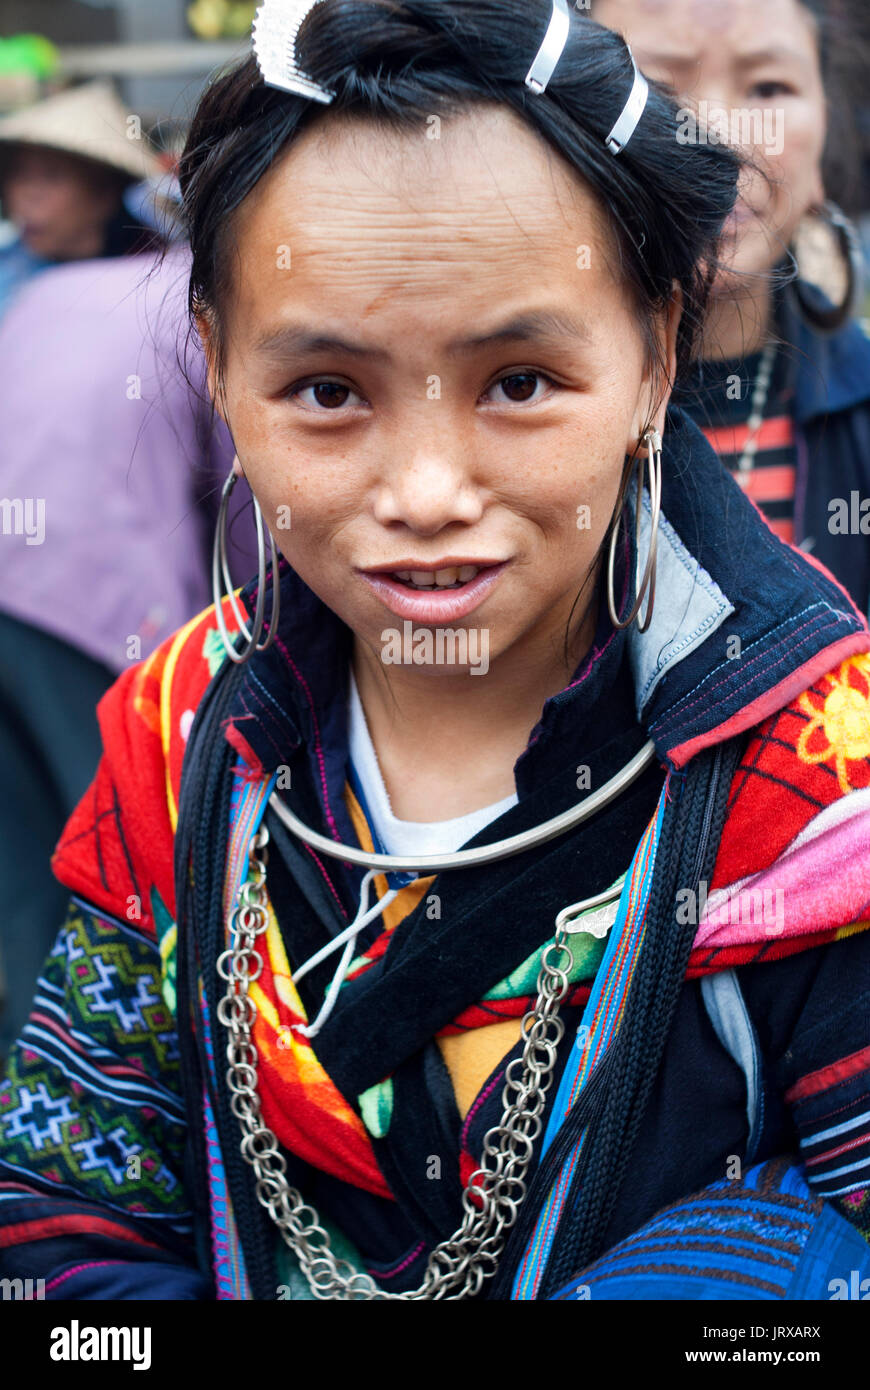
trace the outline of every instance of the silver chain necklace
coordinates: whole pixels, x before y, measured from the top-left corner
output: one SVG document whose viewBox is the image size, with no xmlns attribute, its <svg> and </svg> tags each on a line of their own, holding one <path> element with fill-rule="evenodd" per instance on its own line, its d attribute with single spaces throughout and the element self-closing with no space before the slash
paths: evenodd
<svg viewBox="0 0 870 1390">
<path fill-rule="evenodd" d="M 249 844 L 247 880 L 239 884 L 229 922 L 231 946 L 218 957 L 217 970 L 227 987 L 217 1006 L 217 1018 L 228 1030 L 226 1080 L 232 1097 L 230 1107 L 242 1127 L 241 1155 L 256 1173 L 255 1195 L 296 1257 L 315 1299 L 371 1300 L 460 1299 L 477 1295 L 485 1280 L 494 1277 L 510 1229 L 527 1194 L 526 1177 L 543 1124 L 542 1115 L 565 1025 L 558 1009 L 567 992 L 574 959 L 567 937 L 582 930 L 602 938 L 609 928 L 578 920 L 591 908 L 604 906 L 620 897 L 621 884 L 561 909 L 556 918 L 554 940 L 543 950 L 534 1005 L 521 1019 L 522 1054 L 506 1066 L 501 1121 L 487 1132 L 482 1143 L 482 1162 L 462 1192 L 463 1220 L 455 1233 L 432 1250 L 421 1286 L 398 1295 L 381 1290 L 372 1278 L 336 1256 L 318 1214 L 286 1180 L 286 1162 L 274 1132 L 263 1123 L 257 1084 L 257 1050 L 252 1037 L 257 1008 L 248 990 L 264 969 L 256 940 L 268 927 L 266 884 L 269 832 L 263 823 Z M 274 794 L 269 800 L 285 824 L 304 841 L 335 857 L 382 870 L 438 871 L 493 861 L 541 844 L 573 828 L 612 801 L 646 769 L 656 755 L 653 741 L 649 739 L 637 754 L 604 785 L 577 806 L 536 827 L 490 845 L 415 861 L 331 842 L 300 821 Z"/>
<path fill-rule="evenodd" d="M 738 481 L 751 471 L 759 445 L 759 434 L 764 417 L 776 354 L 776 343 L 769 340 L 763 351 L 750 404 L 750 411 L 747 421 L 748 434 L 746 442 L 737 464 Z"/>
<path fill-rule="evenodd" d="M 470 1179 L 462 1195 L 463 1219 L 455 1233 L 432 1250 L 421 1286 L 399 1294 L 383 1291 L 367 1273 L 336 1257 L 317 1211 L 289 1183 L 277 1136 L 263 1123 L 257 1084 L 257 1050 L 251 1033 L 258 1009 L 248 990 L 251 982 L 259 978 L 263 967 L 256 940 L 268 927 L 265 887 L 269 832 L 262 824 L 249 846 L 250 877 L 239 888 L 230 920 L 232 946 L 219 956 L 216 969 L 227 985 L 216 1014 L 229 1031 L 227 1084 L 232 1095 L 230 1108 L 242 1127 L 241 1155 L 256 1173 L 256 1199 L 265 1208 L 296 1258 L 314 1297 L 321 1300 L 416 1300 L 473 1298 L 497 1270 L 507 1237 L 527 1192 L 527 1175 L 535 1141 L 543 1129 L 542 1115 L 565 1025 L 558 1009 L 568 990 L 574 955 L 568 942 L 572 920 L 586 904 L 574 904 L 557 915 L 555 939 L 544 949 L 534 1004 L 521 1020 L 522 1053 L 506 1067 L 501 1121 L 487 1132 L 482 1143 L 482 1163 Z"/>
</svg>

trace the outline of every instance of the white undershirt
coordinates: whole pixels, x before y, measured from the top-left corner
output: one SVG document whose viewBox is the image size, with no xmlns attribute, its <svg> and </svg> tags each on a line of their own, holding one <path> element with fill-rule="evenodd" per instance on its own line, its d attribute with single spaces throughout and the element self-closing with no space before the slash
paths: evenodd
<svg viewBox="0 0 870 1390">
<path fill-rule="evenodd" d="M 411 857 L 415 855 L 452 853 L 464 845 L 485 826 L 517 804 L 518 798 L 516 793 L 493 804 L 452 819 L 432 822 L 412 822 L 398 819 L 393 813 L 369 731 L 352 669 L 350 675 L 349 744 L 351 762 L 364 791 L 374 828 L 387 853 Z"/>
</svg>

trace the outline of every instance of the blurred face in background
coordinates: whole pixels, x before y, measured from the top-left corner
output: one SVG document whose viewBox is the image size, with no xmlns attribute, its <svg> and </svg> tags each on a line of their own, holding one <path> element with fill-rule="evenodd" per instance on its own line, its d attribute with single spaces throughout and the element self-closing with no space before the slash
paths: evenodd
<svg viewBox="0 0 870 1390">
<path fill-rule="evenodd" d="M 42 147 L 21 145 L 15 147 L 4 162 L 1 189 L 4 214 L 18 229 L 27 248 L 34 254 L 49 260 L 63 261 L 99 256 L 103 251 L 106 224 L 121 205 L 121 182 L 111 169 L 60 151 Z"/>
<path fill-rule="evenodd" d="M 767 271 L 781 259 L 803 215 L 825 197 L 820 166 L 826 131 L 826 110 L 815 21 L 801 0 L 595 0 L 592 13 L 597 21 L 624 34 L 642 71 L 671 87 L 680 102 L 691 108 L 706 101 L 708 115 L 717 107 L 722 125 L 764 173 L 746 170 L 741 181 L 741 196 L 727 226 L 722 258 L 736 274 L 720 273 L 713 291 L 721 295 L 751 289 L 751 277 Z"/>
</svg>

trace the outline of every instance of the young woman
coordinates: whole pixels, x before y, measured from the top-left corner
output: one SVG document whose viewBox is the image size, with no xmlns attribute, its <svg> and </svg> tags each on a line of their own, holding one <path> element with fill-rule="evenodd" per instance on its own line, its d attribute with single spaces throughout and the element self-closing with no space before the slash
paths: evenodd
<svg viewBox="0 0 870 1390">
<path fill-rule="evenodd" d="M 44 1278 L 47 1298 L 283 1298 L 822 1297 L 870 1269 L 867 1240 L 870 941 L 870 634 L 836 582 L 773 535 L 668 392 L 689 359 L 739 168 L 728 150 L 676 142 L 676 103 L 644 84 L 622 39 L 549 0 L 321 0 L 288 43 L 291 7 L 266 5 L 255 28 L 257 59 L 219 78 L 200 101 L 180 171 L 193 251 L 191 297 L 216 403 L 231 430 L 242 471 L 280 551 L 237 596 L 219 594 L 223 528 L 217 527 L 216 603 L 115 684 L 98 707 L 105 749 L 96 780 L 63 834 L 52 862 L 73 900 L 1 1090 L 0 1271 Z"/>
<path fill-rule="evenodd" d="M 855 117 L 865 92 L 870 57 L 844 0 L 737 0 L 699 5 L 690 0 L 663 0 L 654 9 L 640 0 L 594 0 L 594 18 L 624 34 L 645 74 L 672 89 L 685 104 L 682 138 L 724 136 L 749 145 L 755 170 L 744 179 L 723 247 L 724 266 L 714 284 L 701 350 L 703 360 L 683 385 L 680 400 L 779 536 L 813 553 L 845 585 L 865 615 L 870 606 L 870 342 L 852 315 L 859 309 L 860 261 L 857 236 L 836 204 L 855 197 L 861 164 Z M 803 248 L 808 234 L 826 228 L 814 265 Z M 835 304 L 818 288 L 819 278 Z"/>
</svg>

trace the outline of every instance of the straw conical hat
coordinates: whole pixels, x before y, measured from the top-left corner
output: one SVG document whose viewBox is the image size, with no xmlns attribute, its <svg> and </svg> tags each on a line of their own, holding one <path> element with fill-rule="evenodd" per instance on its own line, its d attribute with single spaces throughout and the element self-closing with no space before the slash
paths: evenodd
<svg viewBox="0 0 870 1390">
<path fill-rule="evenodd" d="M 136 121 L 128 121 L 129 114 L 109 82 L 98 80 L 62 91 L 31 106 L 0 117 L 0 149 L 4 143 L 26 143 L 55 149 L 99 162 L 139 180 L 162 173 L 162 167 L 149 146 Z"/>
</svg>

